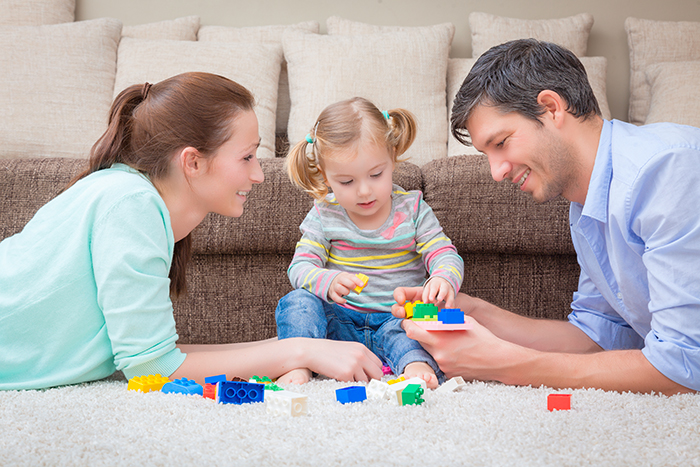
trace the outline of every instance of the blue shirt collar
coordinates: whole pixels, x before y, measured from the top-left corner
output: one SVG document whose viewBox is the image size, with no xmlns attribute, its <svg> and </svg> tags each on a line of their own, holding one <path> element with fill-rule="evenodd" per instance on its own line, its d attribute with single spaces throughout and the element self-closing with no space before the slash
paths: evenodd
<svg viewBox="0 0 700 467">
<path fill-rule="evenodd" d="M 612 151 L 611 140 L 613 125 L 611 121 L 604 120 L 594 166 L 581 216 L 589 217 L 603 223 L 607 221 L 608 215 L 609 189 L 612 177 Z"/>
</svg>

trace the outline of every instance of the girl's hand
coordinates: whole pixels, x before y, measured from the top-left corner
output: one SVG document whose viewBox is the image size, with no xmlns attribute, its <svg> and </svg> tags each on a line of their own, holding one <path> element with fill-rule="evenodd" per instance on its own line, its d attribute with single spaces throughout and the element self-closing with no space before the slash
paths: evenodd
<svg viewBox="0 0 700 467">
<path fill-rule="evenodd" d="M 445 302 L 445 308 L 454 308 L 454 290 L 447 280 L 440 277 L 433 277 L 424 285 L 421 300 L 424 303 L 432 303 L 437 305 L 441 302 Z"/>
<path fill-rule="evenodd" d="M 344 296 L 348 295 L 355 287 L 363 285 L 363 281 L 353 274 L 342 272 L 336 276 L 329 287 L 328 296 L 333 302 L 341 305 L 346 303 Z"/>
</svg>

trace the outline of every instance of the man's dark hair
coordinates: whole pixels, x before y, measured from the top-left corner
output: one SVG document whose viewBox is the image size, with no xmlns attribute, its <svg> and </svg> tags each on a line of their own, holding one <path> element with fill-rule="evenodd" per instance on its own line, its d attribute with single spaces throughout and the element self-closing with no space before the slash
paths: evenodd
<svg viewBox="0 0 700 467">
<path fill-rule="evenodd" d="M 537 101 L 539 93 L 544 90 L 551 90 L 560 95 L 567 104 L 567 111 L 576 117 L 586 119 L 594 115 L 601 116 L 600 109 L 587 77 L 585 69 L 580 61 L 572 52 L 558 45 L 533 39 L 521 39 L 512 41 L 493 47 L 480 56 L 467 76 L 455 98 L 451 118 L 451 131 L 457 140 L 466 145 L 471 145 L 471 139 L 465 128 L 468 120 L 475 108 L 479 105 L 492 106 L 504 112 L 516 112 L 541 124 L 539 117 L 546 111 Z"/>
</svg>

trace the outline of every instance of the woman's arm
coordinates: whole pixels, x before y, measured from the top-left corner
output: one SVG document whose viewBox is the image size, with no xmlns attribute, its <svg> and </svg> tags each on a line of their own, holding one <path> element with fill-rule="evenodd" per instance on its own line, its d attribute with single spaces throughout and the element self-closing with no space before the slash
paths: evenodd
<svg viewBox="0 0 700 467">
<path fill-rule="evenodd" d="M 340 381 L 366 381 L 383 377 L 381 360 L 363 345 L 355 342 L 342 342 L 323 339 L 295 338 L 280 340 L 274 338 L 262 341 L 216 345 L 190 345 L 182 344 L 177 346 L 188 355 L 182 365 L 171 375 L 172 379 L 186 377 L 203 384 L 205 377 L 226 374 L 229 379 L 236 377 L 247 379 L 255 375 L 276 378 L 295 368 L 308 368 L 312 371 Z"/>
</svg>

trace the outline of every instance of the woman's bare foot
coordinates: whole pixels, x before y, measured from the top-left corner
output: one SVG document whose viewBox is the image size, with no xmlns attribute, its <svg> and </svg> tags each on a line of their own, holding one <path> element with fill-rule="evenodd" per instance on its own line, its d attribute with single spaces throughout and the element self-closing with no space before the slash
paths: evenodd
<svg viewBox="0 0 700 467">
<path fill-rule="evenodd" d="M 438 380 L 432 368 L 425 362 L 419 362 L 421 361 L 409 363 L 404 369 L 404 373 L 401 375 L 407 380 L 411 378 L 416 377 L 423 379 L 426 383 L 427 388 L 432 389 L 436 389 L 438 386 Z"/>
<path fill-rule="evenodd" d="M 278 378 L 276 381 L 277 383 L 286 384 L 296 384 L 300 385 L 309 382 L 312 376 L 312 372 L 306 368 L 301 368 L 292 370 Z"/>
</svg>

